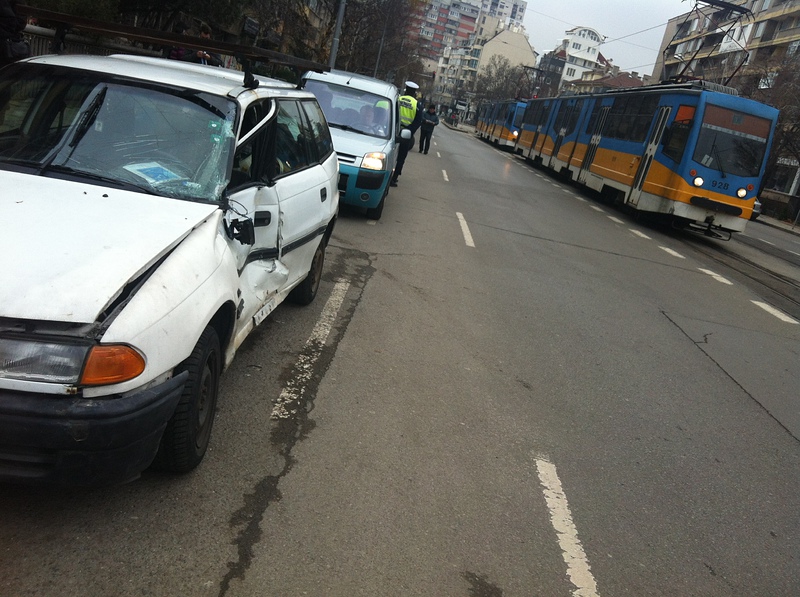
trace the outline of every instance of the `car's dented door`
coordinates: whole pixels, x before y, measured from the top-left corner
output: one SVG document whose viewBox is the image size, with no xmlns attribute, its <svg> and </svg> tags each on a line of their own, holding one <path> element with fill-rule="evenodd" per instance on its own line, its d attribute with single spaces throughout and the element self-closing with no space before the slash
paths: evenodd
<svg viewBox="0 0 800 597">
<path fill-rule="evenodd" d="M 261 323 L 280 301 L 280 294 L 288 284 L 288 270 L 280 260 L 280 227 L 281 223 L 277 190 L 269 180 L 267 163 L 271 134 L 269 122 L 274 120 L 274 103 L 267 99 L 250 105 L 245 111 L 237 145 L 228 193 L 229 208 L 225 218 L 230 247 L 236 256 L 240 284 L 237 311 L 237 335 L 243 338 L 252 327 Z"/>
</svg>

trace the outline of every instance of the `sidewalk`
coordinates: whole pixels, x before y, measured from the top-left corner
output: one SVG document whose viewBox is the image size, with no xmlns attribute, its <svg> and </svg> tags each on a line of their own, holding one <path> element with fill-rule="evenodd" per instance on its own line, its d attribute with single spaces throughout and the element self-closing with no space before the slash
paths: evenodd
<svg viewBox="0 0 800 597">
<path fill-rule="evenodd" d="M 765 215 L 761 215 L 753 222 L 748 223 L 748 226 L 752 226 L 761 223 L 771 227 L 784 230 L 795 235 L 800 236 L 800 222 L 796 226 L 791 222 L 782 221 Z"/>
</svg>

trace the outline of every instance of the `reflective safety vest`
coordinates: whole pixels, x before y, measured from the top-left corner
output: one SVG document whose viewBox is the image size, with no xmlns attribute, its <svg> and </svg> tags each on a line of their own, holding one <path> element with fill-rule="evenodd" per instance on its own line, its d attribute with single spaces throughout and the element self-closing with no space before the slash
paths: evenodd
<svg viewBox="0 0 800 597">
<path fill-rule="evenodd" d="M 406 127 L 410 126 L 416 117 L 417 107 L 417 101 L 414 97 L 407 95 L 399 96 L 398 103 L 399 107 L 400 123 L 402 127 Z"/>
</svg>

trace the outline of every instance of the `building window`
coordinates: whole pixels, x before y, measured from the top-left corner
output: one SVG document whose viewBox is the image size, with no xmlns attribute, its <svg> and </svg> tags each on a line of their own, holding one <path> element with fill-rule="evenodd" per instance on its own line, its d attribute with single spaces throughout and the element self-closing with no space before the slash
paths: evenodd
<svg viewBox="0 0 800 597">
<path fill-rule="evenodd" d="M 575 75 L 576 71 L 574 68 L 567 68 L 566 71 L 566 76 L 568 77 L 572 77 Z"/>
<path fill-rule="evenodd" d="M 580 50 L 581 48 L 581 44 L 573 42 L 572 47 L 577 50 Z"/>
</svg>

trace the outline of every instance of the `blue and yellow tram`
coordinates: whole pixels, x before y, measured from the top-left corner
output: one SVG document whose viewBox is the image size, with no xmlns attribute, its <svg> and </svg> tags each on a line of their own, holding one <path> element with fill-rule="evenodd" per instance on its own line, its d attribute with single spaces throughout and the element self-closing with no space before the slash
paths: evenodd
<svg viewBox="0 0 800 597">
<path fill-rule="evenodd" d="M 666 84 L 600 94 L 567 96 L 529 100 L 526 107 L 515 150 L 527 159 L 599 192 L 610 199 L 639 211 L 669 215 L 680 225 L 701 229 L 710 234 L 743 230 L 751 215 L 760 186 L 778 115 L 777 109 L 752 100 L 739 97 L 731 90 L 698 82 L 684 84 Z"/>
<path fill-rule="evenodd" d="M 485 105 L 479 112 L 476 129 L 479 136 L 497 145 L 512 148 L 516 145 L 527 104 L 526 102 L 517 100 L 508 100 Z"/>
</svg>

